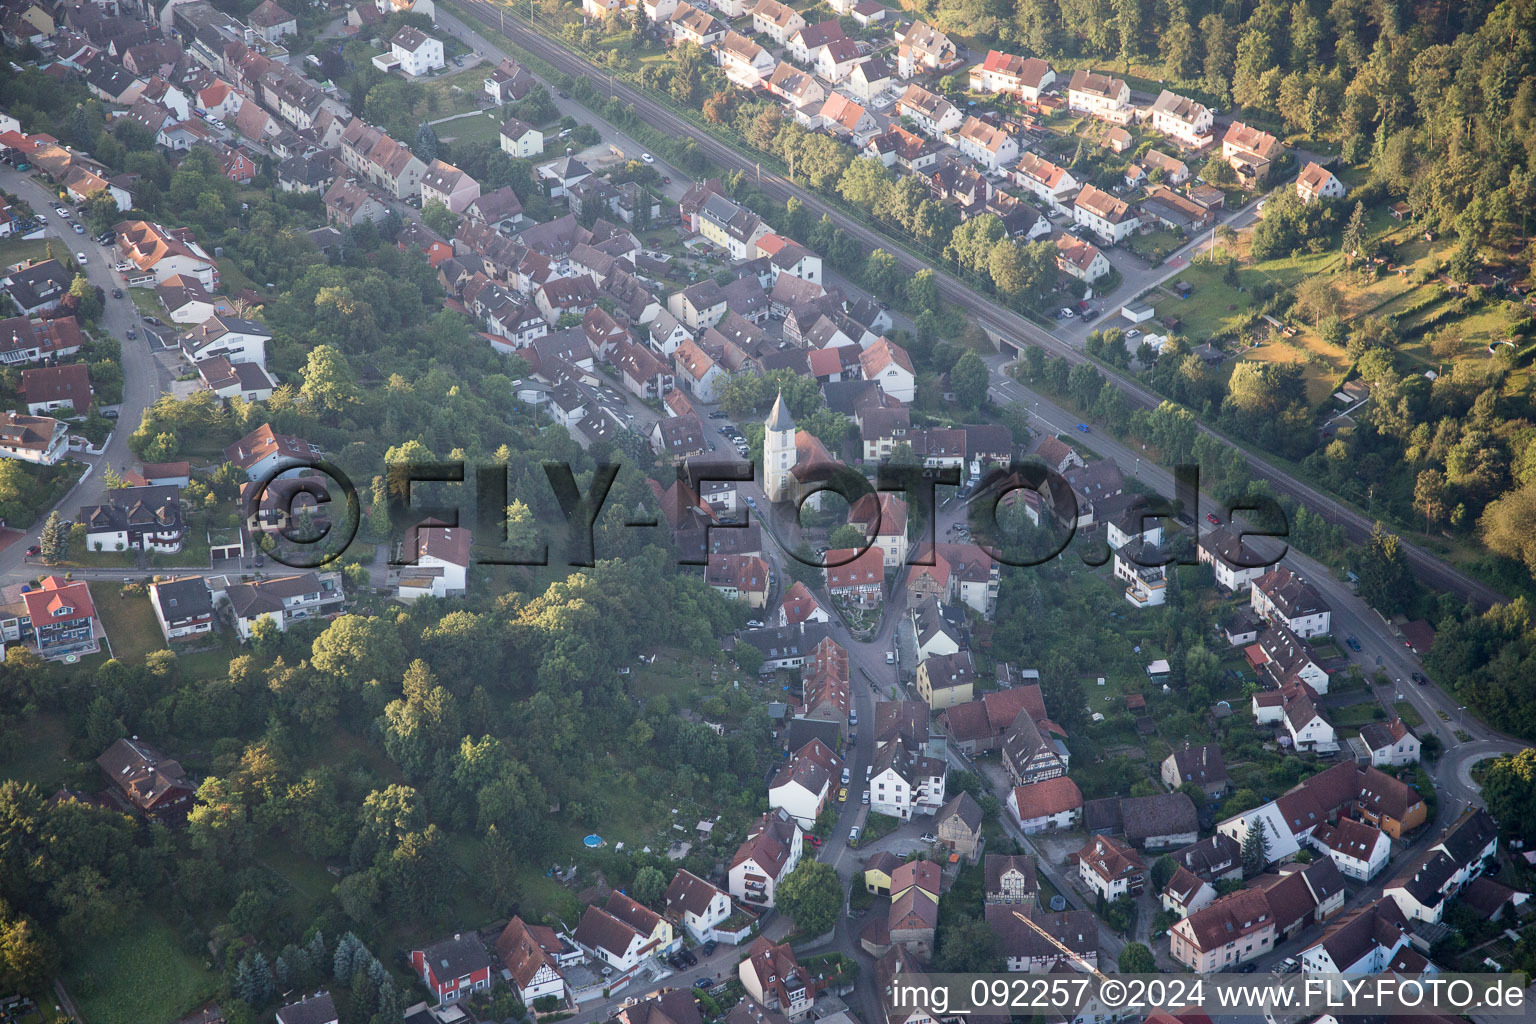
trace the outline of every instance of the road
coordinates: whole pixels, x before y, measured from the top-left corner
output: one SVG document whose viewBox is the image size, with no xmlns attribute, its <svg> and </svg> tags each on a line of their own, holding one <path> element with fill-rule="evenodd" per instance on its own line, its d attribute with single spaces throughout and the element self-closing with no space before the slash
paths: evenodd
<svg viewBox="0 0 1536 1024">
<path fill-rule="evenodd" d="M 0 166 L 0 181 L 6 190 L 20 197 L 48 218 L 49 229 L 59 235 L 54 249 L 86 254 L 85 276 L 106 292 L 105 309 L 94 333 L 116 337 L 122 349 L 123 395 L 116 429 L 101 456 L 76 454 L 76 458 L 94 467 L 56 506 L 64 518 L 73 520 L 81 506 L 100 503 L 105 493 L 105 468 L 110 465 L 122 470 L 135 460 L 128 446 L 128 438 L 141 422 L 144 410 L 157 398 L 168 379 L 150 350 L 141 328 L 137 340 L 126 340 L 127 329 L 141 326 L 137 309 L 125 292 L 123 299 L 112 299 L 111 290 L 121 285 L 110 268 L 116 259 L 115 248 L 98 244 L 91 235 L 75 235 L 53 211 L 60 200 L 30 177 L 7 166 Z M 41 519 L 25 536 L 0 552 L 0 579 L 12 581 L 34 577 L 38 569 L 24 562 L 26 548 L 39 542 Z"/>
<path fill-rule="evenodd" d="M 1341 637 L 1353 635 L 1360 639 L 1363 651 L 1353 656 L 1368 678 L 1374 674 L 1378 661 L 1397 691 L 1424 717 L 1425 730 L 1439 734 L 1446 752 L 1431 771 L 1454 799 L 1465 803 L 1474 800 L 1476 788 L 1460 783 L 1472 760 L 1521 749 L 1526 745 L 1470 715 L 1460 714 L 1457 702 L 1437 685 L 1417 685 L 1411 681 L 1413 673 L 1422 671 L 1417 657 L 1392 635 L 1384 621 L 1326 566 L 1292 548 L 1281 562 L 1306 577 L 1332 608 L 1334 635 Z M 1102 456 L 1114 460 L 1122 470 L 1170 500 L 1174 497 L 1173 473 L 1111 436 L 1097 431 L 1083 437 L 1076 429 L 1081 418 L 1002 373 L 997 373 L 991 391 L 994 401 L 1029 408 L 1033 428 L 1074 437 Z M 1210 529 L 1203 517 L 1206 511 L 1221 508 L 1215 500 L 1202 492 L 1200 509 L 1188 510 L 1201 530 Z M 1472 738 L 1470 744 L 1461 744 L 1454 735 L 1459 726 Z"/>
<path fill-rule="evenodd" d="M 867 251 L 876 247 L 891 250 L 901 269 L 909 275 L 930 266 L 897 246 L 883 234 L 854 219 L 810 191 L 770 171 L 762 172 L 756 160 L 703 132 L 642 91 L 614 79 L 611 91 L 655 128 L 675 137 L 692 137 L 704 154 L 721 167 L 757 174 L 760 190 L 775 200 L 799 199 L 813 215 L 828 215 Z M 1069 341 L 1047 332 L 1014 311 L 1008 310 L 949 274 L 944 267 L 934 267 L 943 299 L 967 310 L 971 320 L 1013 349 L 1031 343 L 1076 365 L 1091 360 Z M 463 7 L 492 24 L 502 23 L 505 36 L 571 77 L 609 81 L 609 74 L 515 18 L 501 19 L 506 10 L 484 0 L 452 0 L 441 7 Z M 1253 476 L 1271 481 L 1278 493 L 1287 494 L 1328 520 L 1342 525 L 1351 540 L 1359 543 L 1369 537 L 1375 521 L 1286 473 L 1251 452 L 1243 451 Z M 1505 600 L 1497 590 L 1451 567 L 1423 549 L 1404 540 L 1401 547 L 1418 576 L 1437 589 L 1486 606 Z M 1160 395 L 1108 367 L 1095 363 L 1108 380 L 1125 392 L 1132 407 L 1150 409 L 1164 401 Z M 1239 448 L 1218 432 L 1201 423 L 1201 431 Z"/>
</svg>

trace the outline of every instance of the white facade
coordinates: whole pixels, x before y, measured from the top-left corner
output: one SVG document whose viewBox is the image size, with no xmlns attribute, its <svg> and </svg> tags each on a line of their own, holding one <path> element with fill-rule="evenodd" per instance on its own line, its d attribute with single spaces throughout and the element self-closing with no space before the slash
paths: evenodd
<svg viewBox="0 0 1536 1024">
<path fill-rule="evenodd" d="M 445 66 L 444 49 L 441 41 L 423 34 L 419 40 L 415 40 L 414 48 L 409 48 L 397 41 L 391 44 L 391 53 L 400 63 L 401 70 L 413 77 L 424 75 Z"/>
</svg>

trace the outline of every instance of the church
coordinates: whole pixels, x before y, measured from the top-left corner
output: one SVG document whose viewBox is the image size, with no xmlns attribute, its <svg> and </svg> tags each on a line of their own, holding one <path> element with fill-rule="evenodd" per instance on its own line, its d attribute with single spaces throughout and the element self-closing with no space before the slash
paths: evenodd
<svg viewBox="0 0 1536 1024">
<path fill-rule="evenodd" d="M 820 439 L 810 432 L 798 430 L 780 394 L 777 398 L 764 424 L 763 456 L 764 492 L 771 503 L 792 502 L 797 509 L 805 500 L 814 508 L 820 509 L 820 498 L 812 492 L 824 489 L 826 480 L 846 466 L 830 454 Z"/>
</svg>

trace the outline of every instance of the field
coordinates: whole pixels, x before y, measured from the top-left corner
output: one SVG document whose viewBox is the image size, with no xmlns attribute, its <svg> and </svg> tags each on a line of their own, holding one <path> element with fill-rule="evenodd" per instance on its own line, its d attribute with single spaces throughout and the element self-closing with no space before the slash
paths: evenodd
<svg viewBox="0 0 1536 1024">
<path fill-rule="evenodd" d="M 179 945 L 172 927 L 149 912 L 138 915 L 132 928 L 79 946 L 71 955 L 71 967 L 64 980 L 83 1017 L 92 1024 L 159 1024 L 176 1020 L 216 994 L 219 982 L 200 957 L 188 953 Z"/>
<path fill-rule="evenodd" d="M 46 254 L 49 238 L 30 240 L 13 237 L 0 240 L 0 267 L 7 267 L 24 261 L 42 259 Z M 60 243 L 54 247 L 57 254 L 67 249 L 67 245 Z"/>
<path fill-rule="evenodd" d="M 17 743 L 9 755 L 0 749 L 0 777 L 11 778 L 36 784 L 44 793 L 51 793 L 71 783 L 76 763 L 67 756 L 68 722 L 61 717 L 39 714 L 29 720 L 25 740 Z"/>
<path fill-rule="evenodd" d="M 125 290 L 142 316 L 160 316 L 163 312 L 153 288 L 134 287 Z"/>
<path fill-rule="evenodd" d="M 434 129 L 443 141 L 460 143 L 479 142 L 498 143 L 500 128 L 505 119 L 497 111 L 490 111 L 475 116 L 465 117 L 434 125 Z"/>
<path fill-rule="evenodd" d="M 136 593 L 123 594 L 124 588 L 114 584 L 98 582 L 93 589 L 93 596 L 115 658 L 133 664 L 141 664 L 151 651 L 164 649 L 165 645 L 148 596 L 139 588 Z"/>
</svg>

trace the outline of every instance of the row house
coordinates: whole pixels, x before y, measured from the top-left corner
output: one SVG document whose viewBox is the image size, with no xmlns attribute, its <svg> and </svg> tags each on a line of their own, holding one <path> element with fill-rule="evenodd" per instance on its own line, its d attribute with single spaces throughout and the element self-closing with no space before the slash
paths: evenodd
<svg viewBox="0 0 1536 1024">
<path fill-rule="evenodd" d="M 1170 954 L 1174 960 L 1198 973 L 1236 970 L 1242 964 L 1266 953 L 1274 946 L 1277 933 L 1274 917 L 1264 891 L 1256 888 L 1241 890 L 1224 896 L 1175 923 L 1170 931 Z"/>
<path fill-rule="evenodd" d="M 1047 61 L 1037 58 L 1027 58 L 990 49 L 983 63 L 973 66 L 969 72 L 970 91 L 978 93 L 999 93 L 1013 96 L 1029 104 L 1037 103 L 1041 93 L 1056 81 L 1056 74 Z"/>
<path fill-rule="evenodd" d="M 1378 899 L 1343 918 L 1326 932 L 1320 940 L 1302 950 L 1300 957 L 1302 973 L 1306 975 L 1373 975 L 1397 969 L 1398 957 L 1404 953 L 1422 960 L 1419 954 L 1407 949 L 1411 935 L 1409 921 L 1392 899 Z M 1411 977 L 1420 971 L 1400 971 Z M 1431 966 L 1425 961 L 1421 968 Z"/>
<path fill-rule="evenodd" d="M 840 23 L 835 19 L 829 19 L 815 24 L 806 24 L 790 34 L 786 46 L 786 51 L 791 59 L 802 65 L 809 65 L 817 62 L 823 49 L 835 41 L 849 42 L 844 34 Z"/>
<path fill-rule="evenodd" d="M 1242 536 L 1224 526 L 1211 529 L 1202 535 L 1197 543 L 1197 558 L 1200 564 L 1208 564 L 1212 566 L 1217 585 L 1230 592 L 1239 593 L 1247 589 L 1253 582 L 1266 574 L 1273 565 L 1246 544 Z"/>
<path fill-rule="evenodd" d="M 972 700 L 976 674 L 974 662 L 970 650 L 963 648 L 955 653 L 930 657 L 919 664 L 916 676 L 916 688 L 919 696 L 935 711 L 946 709 Z"/>
<path fill-rule="evenodd" d="M 618 346 L 612 361 L 626 389 L 642 401 L 660 398 L 672 390 L 675 384 L 675 377 L 669 367 L 643 346 L 627 342 Z"/>
<path fill-rule="evenodd" d="M 1391 841 L 1380 829 L 1349 819 L 1342 819 L 1334 825 L 1322 824 L 1315 827 L 1309 837 L 1310 845 L 1321 854 L 1331 859 L 1342 875 L 1360 882 L 1369 882 L 1385 867 L 1390 854 Z"/>
<path fill-rule="evenodd" d="M 473 177 L 460 169 L 439 159 L 434 159 L 421 177 L 420 182 L 423 205 L 434 201 L 443 204 L 451 213 L 462 214 L 470 204 L 480 196 L 481 186 Z"/>
<path fill-rule="evenodd" d="M 399 143 L 380 130 L 364 124 L 360 119 L 353 118 L 343 130 L 339 147 L 343 163 L 355 174 L 382 188 L 394 199 L 401 200 L 420 193 L 420 182 L 428 166 Z"/>
<path fill-rule="evenodd" d="M 1153 129 L 1177 141 L 1185 150 L 1201 150 L 1213 144 L 1212 130 L 1214 123 L 1214 113 L 1207 107 L 1190 98 L 1181 96 L 1165 89 L 1159 95 L 1150 108 L 1151 122 Z"/>
<path fill-rule="evenodd" d="M 1039 889 L 1037 869 L 1033 858 L 1027 855 L 1011 855 L 987 853 L 983 860 L 984 888 L 984 904 L 1017 905 L 1032 906 L 1037 900 Z"/>
<path fill-rule="evenodd" d="M 1130 102 L 1130 88 L 1124 81 L 1113 77 L 1079 69 L 1073 73 L 1068 86 L 1068 108 L 1075 113 L 1085 113 L 1102 120 L 1121 125 L 1131 122 L 1135 112 Z"/>
</svg>

